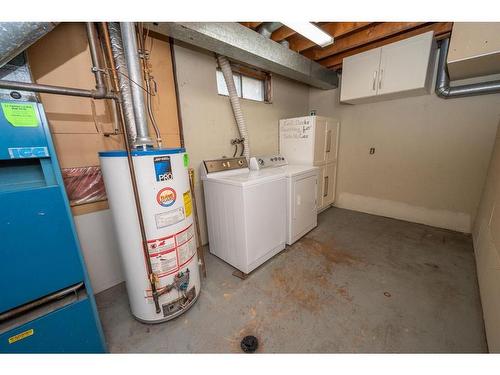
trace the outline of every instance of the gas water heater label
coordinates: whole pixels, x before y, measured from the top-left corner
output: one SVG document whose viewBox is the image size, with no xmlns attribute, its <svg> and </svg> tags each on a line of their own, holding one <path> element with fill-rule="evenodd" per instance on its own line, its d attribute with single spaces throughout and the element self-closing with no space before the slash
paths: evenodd
<svg viewBox="0 0 500 375">
<path fill-rule="evenodd" d="M 154 164 L 156 179 L 158 182 L 171 180 L 173 177 L 170 156 L 163 156 L 159 157 L 154 157 Z"/>
<path fill-rule="evenodd" d="M 159 204 L 164 207 L 168 207 L 173 205 L 175 203 L 177 195 L 174 189 L 170 187 L 166 187 L 158 191 L 156 199 L 157 199 L 158 204 Z"/>
</svg>

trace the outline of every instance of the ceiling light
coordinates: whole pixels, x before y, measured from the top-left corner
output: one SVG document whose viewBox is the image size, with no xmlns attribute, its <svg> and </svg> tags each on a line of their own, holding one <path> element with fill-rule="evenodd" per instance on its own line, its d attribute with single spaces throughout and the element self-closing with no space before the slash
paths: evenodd
<svg viewBox="0 0 500 375">
<path fill-rule="evenodd" d="M 281 22 L 295 31 L 316 44 L 322 47 L 328 46 L 334 42 L 334 38 L 330 35 L 312 23 L 308 22 Z"/>
</svg>

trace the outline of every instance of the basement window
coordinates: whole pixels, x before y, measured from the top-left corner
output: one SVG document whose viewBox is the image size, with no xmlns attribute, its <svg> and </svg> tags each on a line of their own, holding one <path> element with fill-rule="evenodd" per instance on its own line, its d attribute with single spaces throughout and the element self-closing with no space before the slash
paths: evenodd
<svg viewBox="0 0 500 375">
<path fill-rule="evenodd" d="M 240 98 L 263 102 L 267 103 L 271 103 L 271 74 L 251 68 L 236 65 L 232 65 L 233 77 L 238 95 Z M 218 68 L 216 72 L 217 90 L 219 95 L 229 96 L 222 71 Z"/>
</svg>

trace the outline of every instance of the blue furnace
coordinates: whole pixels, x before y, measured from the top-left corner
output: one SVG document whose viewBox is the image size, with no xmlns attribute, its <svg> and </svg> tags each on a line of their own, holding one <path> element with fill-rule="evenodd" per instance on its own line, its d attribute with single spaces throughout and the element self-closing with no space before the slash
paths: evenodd
<svg viewBox="0 0 500 375">
<path fill-rule="evenodd" d="M 93 294 L 81 252 L 55 151 L 42 105 L 35 102 L 0 100 L 0 353 L 103 353 L 106 348 Z"/>
</svg>

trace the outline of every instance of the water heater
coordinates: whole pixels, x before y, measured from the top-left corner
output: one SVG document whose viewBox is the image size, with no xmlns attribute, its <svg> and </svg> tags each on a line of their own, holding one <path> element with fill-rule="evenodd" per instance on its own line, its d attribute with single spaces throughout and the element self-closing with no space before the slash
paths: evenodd
<svg viewBox="0 0 500 375">
<path fill-rule="evenodd" d="M 147 241 L 149 259 L 155 279 L 161 311 L 157 313 L 153 299 L 145 256 L 127 158 L 126 151 L 109 151 L 99 153 L 104 181 L 118 239 L 121 258 L 131 310 L 134 316 L 140 321 L 148 323 L 157 323 L 171 319 L 183 313 L 196 301 L 200 292 L 200 280 L 193 222 L 193 212 L 188 173 L 189 158 L 183 147 L 173 149 L 157 149 L 135 150 L 131 152 L 135 170 L 138 190 Z"/>
</svg>

